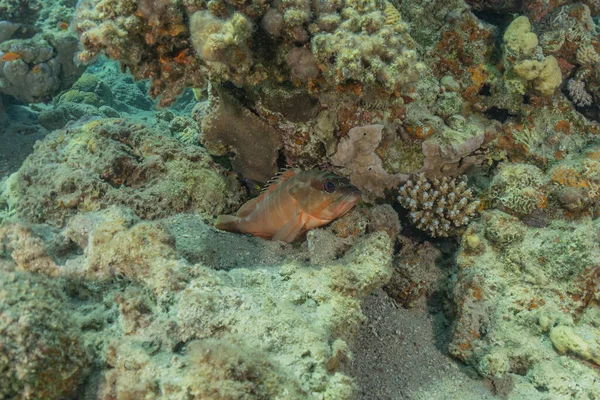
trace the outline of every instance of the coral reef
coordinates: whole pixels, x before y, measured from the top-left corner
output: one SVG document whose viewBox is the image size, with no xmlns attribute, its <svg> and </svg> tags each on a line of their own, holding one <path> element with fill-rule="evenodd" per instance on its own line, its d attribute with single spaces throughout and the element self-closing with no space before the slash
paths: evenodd
<svg viewBox="0 0 600 400">
<path fill-rule="evenodd" d="M 62 90 L 68 89 L 79 76 L 83 73 L 84 69 L 72 60 L 78 48 L 77 36 L 68 31 L 68 22 L 74 9 L 71 0 L 54 0 L 49 2 L 29 1 L 11 1 L 0 2 L 0 95 L 10 95 L 28 103 L 37 103 L 47 101 Z"/>
<path fill-rule="evenodd" d="M 431 319 L 437 348 L 449 348 L 449 354 L 478 371 L 492 390 L 482 397 L 575 399 L 599 398 L 596 368 L 600 365 L 599 294 L 600 139 L 600 41 L 597 34 L 600 1 L 490 0 L 342 0 L 338 1 L 188 0 L 0 0 L 0 281 L 1 311 L 0 374 L 0 397 L 111 399 L 118 398 L 349 398 L 373 395 L 430 398 L 449 397 L 449 390 L 427 396 L 427 386 L 391 394 L 388 386 L 374 392 L 358 391 L 347 370 L 359 324 L 364 321 L 361 301 L 379 286 L 379 300 Z M 214 215 L 232 212 L 283 166 L 331 171 L 349 178 L 364 193 L 363 203 L 322 229 L 313 229 L 293 245 L 220 232 L 210 226 Z M 402 329 L 375 340 L 406 340 Z M 39 138 L 33 152 L 14 175 L 27 150 Z M 397 358 L 380 367 L 392 371 Z M 35 304 L 36 295 L 50 310 Z"/>
<path fill-rule="evenodd" d="M 408 180 L 399 190 L 398 200 L 403 207 L 409 210 L 409 218 L 418 228 L 433 237 L 446 237 L 452 234 L 456 229 L 469 224 L 472 218 L 476 215 L 479 205 L 479 201 L 474 199 L 473 193 L 467 186 L 465 177 L 459 178 L 452 178 L 444 177 L 440 179 L 436 178 L 430 180 L 426 178 L 425 174 L 421 173 L 416 176 L 416 180 Z"/>
<path fill-rule="evenodd" d="M 399 17 L 399 13 L 389 2 L 366 2 L 360 7 L 354 7 L 352 2 L 310 5 L 302 2 L 287 4 L 252 3 L 247 6 L 234 1 L 224 1 L 218 5 L 181 1 L 133 4 L 117 0 L 86 0 L 79 3 L 76 11 L 75 30 L 80 36 L 84 49 L 78 59 L 87 63 L 102 51 L 130 68 L 136 78 L 150 78 L 152 82 L 151 93 L 155 96 L 161 93 L 161 104 L 169 104 L 185 86 L 199 87 L 206 76 L 213 82 L 232 82 L 238 86 L 259 84 L 279 86 L 282 79 L 299 81 L 325 92 L 348 87 L 358 93 L 371 88 L 379 88 L 390 94 L 396 93 L 416 80 L 424 67 L 418 60 L 414 42 L 407 32 L 407 26 Z"/>
<path fill-rule="evenodd" d="M 457 285 L 453 292 L 456 314 L 450 351 L 453 355 L 477 368 L 480 373 L 498 383 L 505 382 L 513 389 L 511 396 L 518 397 L 541 390 L 553 398 L 586 398 L 598 396 L 597 373 L 591 365 L 598 363 L 597 354 L 598 325 L 594 319 L 599 309 L 593 299 L 598 296 L 597 261 L 600 255 L 597 238 L 599 230 L 598 220 L 583 219 L 576 222 L 554 221 L 546 228 L 528 227 L 515 218 L 497 211 L 469 227 L 478 237 L 481 247 L 476 251 L 464 245 L 458 258 Z M 485 238 L 476 232 L 485 230 Z M 570 351 L 573 357 L 565 356 Z"/>
<path fill-rule="evenodd" d="M 46 140 L 36 145 L 34 153 L 26 160 L 22 168 L 9 179 L 5 193 L 0 198 L 0 202 L 18 217 L 30 222 L 44 222 L 59 226 L 63 225 L 69 217 L 80 211 L 98 210 L 111 205 L 126 204 L 143 218 L 153 219 L 188 210 L 213 215 L 227 213 L 239 206 L 243 196 L 243 191 L 234 176 L 229 175 L 209 157 L 204 149 L 186 146 L 177 140 L 160 134 L 146 126 L 119 119 L 97 119 L 76 124 L 48 135 Z"/>
<path fill-rule="evenodd" d="M 350 344 L 362 317 L 359 301 L 390 278 L 392 243 L 387 233 L 380 232 L 364 235 L 340 258 L 321 266 L 303 264 L 292 260 L 264 268 L 240 264 L 228 271 L 216 271 L 212 265 L 189 264 L 177 255 L 174 245 L 195 232 L 179 228 L 171 232 L 177 237 L 172 240 L 164 227 L 173 224 L 174 219 L 157 222 L 142 222 L 127 208 L 111 207 L 106 210 L 77 214 L 62 232 L 48 232 L 42 237 L 26 228 L 9 224 L 0 230 L 2 262 L 1 267 L 29 271 L 36 260 L 56 258 L 36 270 L 41 281 L 48 275 L 64 277 L 56 285 L 64 285 L 64 291 L 73 303 L 71 315 L 83 329 L 78 338 L 94 356 L 104 360 L 88 379 L 99 381 L 90 396 L 103 399 L 162 394 L 165 398 L 179 399 L 185 393 L 195 393 L 199 396 L 283 396 L 304 397 L 308 396 L 349 398 L 353 390 L 352 380 L 340 370 L 351 357 Z M 209 252 L 226 253 L 231 246 L 250 250 L 246 237 L 210 230 L 198 219 L 215 247 L 205 249 Z M 277 257 L 284 250 L 291 256 L 289 248 L 279 249 L 266 242 L 253 239 L 256 252 Z M 72 391 L 77 388 L 76 374 L 72 380 L 62 382 Z M 54 257 L 67 251 L 72 257 Z M 256 315 L 270 315 L 257 322 Z M 37 248 L 31 247 L 32 241 L 42 245 Z M 297 259 L 305 259 L 307 254 L 299 254 Z"/>
</svg>

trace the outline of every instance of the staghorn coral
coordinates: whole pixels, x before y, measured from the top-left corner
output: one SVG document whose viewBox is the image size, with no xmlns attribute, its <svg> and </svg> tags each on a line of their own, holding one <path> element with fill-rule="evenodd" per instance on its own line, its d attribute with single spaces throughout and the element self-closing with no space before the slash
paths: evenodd
<svg viewBox="0 0 600 400">
<path fill-rule="evenodd" d="M 416 180 L 410 180 L 400 188 L 398 199 L 401 205 L 410 211 L 409 216 L 412 222 L 421 230 L 433 237 L 446 237 L 451 235 L 460 227 L 467 225 L 476 214 L 480 202 L 473 199 L 473 194 L 467 186 L 465 177 L 457 178 L 442 177 L 441 179 L 435 178 L 429 181 L 422 172 L 416 176 Z"/>
</svg>

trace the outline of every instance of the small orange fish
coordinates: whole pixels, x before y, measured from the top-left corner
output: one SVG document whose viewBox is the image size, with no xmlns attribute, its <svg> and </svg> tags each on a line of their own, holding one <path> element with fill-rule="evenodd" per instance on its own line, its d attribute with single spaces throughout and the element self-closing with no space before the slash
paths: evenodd
<svg viewBox="0 0 600 400">
<path fill-rule="evenodd" d="M 60 30 L 65 31 L 69 29 L 69 25 L 68 23 L 63 21 L 58 23 L 57 26 Z"/>
<path fill-rule="evenodd" d="M 0 56 L 0 60 L 7 62 L 13 61 L 18 59 L 22 57 L 21 56 L 19 53 L 11 52 L 6 52 L 1 58 Z"/>
<path fill-rule="evenodd" d="M 246 202 L 238 211 L 236 216 L 222 215 L 217 218 L 216 227 L 222 230 L 240 233 L 248 233 L 258 237 L 280 240 L 290 243 L 303 233 L 310 229 L 325 225 L 346 213 L 356 204 L 361 197 L 361 192 L 345 178 L 336 175 L 327 171 L 302 171 L 298 169 L 289 169 L 275 179 L 273 183 L 267 187 L 263 193 L 257 197 Z"/>
<path fill-rule="evenodd" d="M 36 65 L 32 68 L 32 72 L 38 74 L 42 73 L 41 72 L 41 68 L 37 65 Z"/>
</svg>

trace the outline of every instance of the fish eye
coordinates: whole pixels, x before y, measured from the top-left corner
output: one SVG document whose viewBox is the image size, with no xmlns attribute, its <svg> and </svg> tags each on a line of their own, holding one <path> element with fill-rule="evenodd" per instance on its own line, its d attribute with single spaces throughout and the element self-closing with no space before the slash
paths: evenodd
<svg viewBox="0 0 600 400">
<path fill-rule="evenodd" d="M 333 182 L 329 180 L 326 180 L 324 183 L 324 189 L 327 193 L 331 193 L 335 192 L 336 188 L 336 184 Z"/>
</svg>

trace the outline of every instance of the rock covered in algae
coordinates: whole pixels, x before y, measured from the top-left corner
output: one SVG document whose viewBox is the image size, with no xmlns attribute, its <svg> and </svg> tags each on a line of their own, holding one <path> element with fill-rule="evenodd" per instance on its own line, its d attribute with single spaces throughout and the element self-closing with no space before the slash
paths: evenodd
<svg viewBox="0 0 600 400">
<path fill-rule="evenodd" d="M 15 271 L 5 267 L 0 260 L 0 348 L 0 399 L 26 399 L 71 398 L 87 373 L 90 366 L 90 362 L 77 328 L 67 308 L 67 300 L 60 283 L 51 281 L 47 276 Z M 0 255 L 3 250 L 0 244 Z M 0 240 L 4 234 L 0 232 Z"/>
<path fill-rule="evenodd" d="M 363 316 L 359 307 L 363 298 L 390 279 L 393 240 L 384 232 L 361 234 L 347 252 L 318 265 L 304 263 L 312 257 L 303 249 L 294 250 L 291 246 L 217 231 L 207 226 L 202 227 L 205 253 L 222 253 L 233 247 L 243 253 L 260 251 L 260 264 L 246 257 L 247 264 L 222 267 L 223 259 L 203 258 L 208 264 L 194 264 L 182 258 L 176 246 L 195 233 L 185 227 L 203 225 L 202 217 L 195 217 L 193 226 L 184 224 L 175 217 L 159 221 L 141 221 L 129 208 L 111 207 L 99 211 L 78 213 L 61 232 L 44 224 L 30 227 L 6 223 L 0 232 L 2 268 L 16 269 L 40 278 L 54 277 L 70 302 L 69 314 L 81 331 L 80 338 L 98 367 L 87 375 L 87 382 L 98 382 L 80 387 L 86 398 L 141 398 L 158 395 L 168 399 L 179 399 L 191 393 L 194 397 L 351 398 L 354 382 L 341 370 L 351 357 L 351 344 Z M 277 264 L 264 264 L 268 259 L 277 260 Z M 68 382 L 75 391 L 78 382 Z"/>
<path fill-rule="evenodd" d="M 457 283 L 453 290 L 456 314 L 450 346 L 451 354 L 474 367 L 484 376 L 508 386 L 511 395 L 518 399 L 527 396 L 539 396 L 539 392 L 554 399 L 593 398 L 600 395 L 597 379 L 598 351 L 599 328 L 597 318 L 599 310 L 596 300 L 600 291 L 599 266 L 597 262 L 600 258 L 600 224 L 598 219 L 583 218 L 574 222 L 553 221 L 543 228 L 528 227 L 517 218 L 494 210 L 490 216 L 486 211 L 481 221 L 470 225 L 471 235 L 477 235 L 478 246 L 474 249 L 465 242 L 458 257 Z"/>
<path fill-rule="evenodd" d="M 83 121 L 64 130 L 54 132 L 36 145 L 33 153 L 10 179 L 0 202 L 5 204 L 22 219 L 32 222 L 47 222 L 54 225 L 61 225 L 78 211 L 97 210 L 111 205 L 126 204 L 140 217 L 152 219 L 188 210 L 214 215 L 231 211 L 238 206 L 242 198 L 242 190 L 235 177 L 227 173 L 211 159 L 204 149 L 197 146 L 187 146 L 175 139 L 161 134 L 146 126 L 119 119 L 99 119 L 89 122 Z"/>
</svg>

